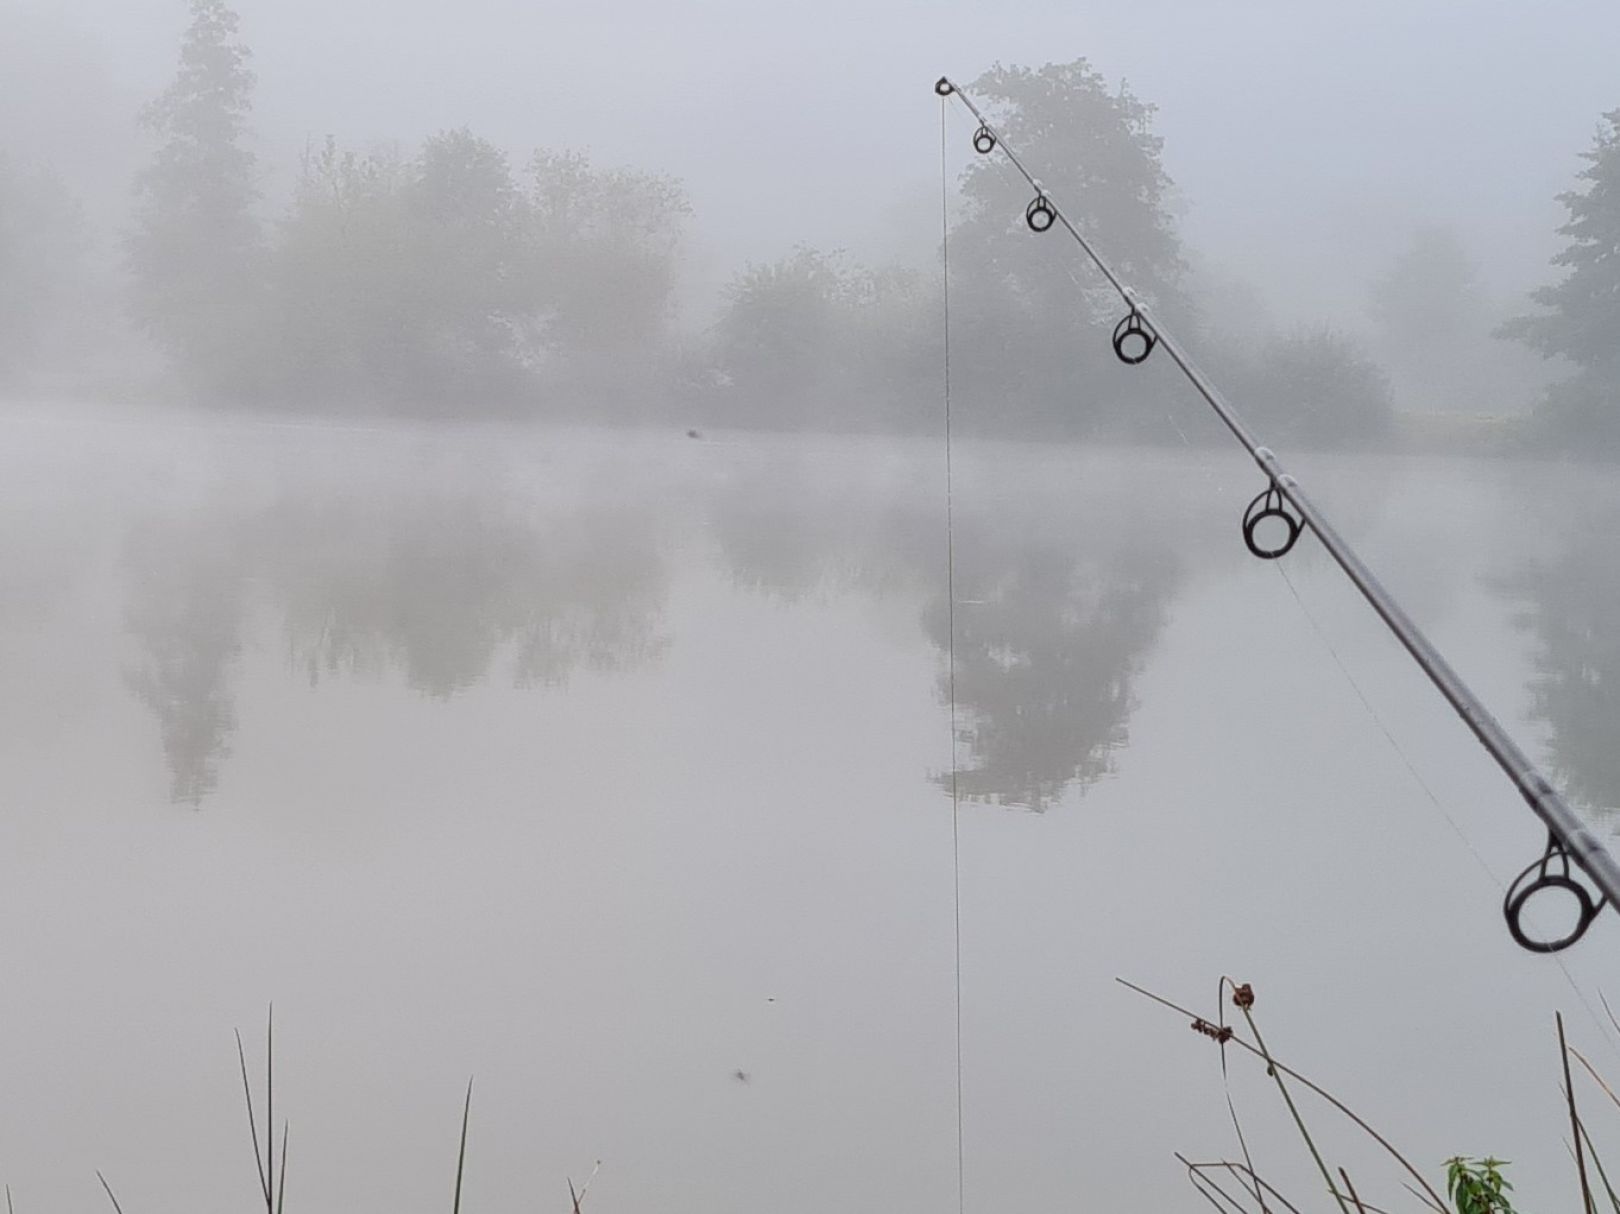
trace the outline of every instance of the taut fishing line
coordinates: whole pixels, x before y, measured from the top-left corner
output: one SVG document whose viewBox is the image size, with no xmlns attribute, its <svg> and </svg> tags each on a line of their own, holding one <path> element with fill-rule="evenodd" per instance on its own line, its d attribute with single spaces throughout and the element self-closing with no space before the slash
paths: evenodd
<svg viewBox="0 0 1620 1214">
<path fill-rule="evenodd" d="M 1296 586 L 1284 565 L 1278 561 L 1274 567 L 1315 635 L 1352 692 L 1417 786 L 1463 845 L 1497 893 L 1506 898 L 1508 889 L 1419 770 L 1414 761 L 1378 712 Z M 1569 987 L 1599 1032 L 1599 1038 L 1615 1053 L 1614 1040 L 1559 953 L 1552 953 L 1552 957 Z"/>
<path fill-rule="evenodd" d="M 1247 549 L 1258 558 L 1275 561 L 1288 553 L 1306 530 L 1311 532 L 1512 783 L 1549 833 L 1541 856 L 1522 871 L 1504 893 L 1503 912 L 1510 935 L 1523 949 L 1554 954 L 1579 941 L 1605 906 L 1620 902 L 1620 864 L 1536 767 L 1395 600 L 1270 449 L 1257 438 L 1150 309 L 1115 272 L 969 96 L 945 76 L 933 86 L 944 103 L 957 96 L 976 121 L 973 149 L 984 156 L 1000 152 L 1034 192 L 1024 211 L 1025 224 L 1037 235 L 1061 226 L 1079 246 L 1127 308 L 1111 339 L 1117 356 L 1128 365 L 1139 365 L 1160 347 L 1256 463 L 1266 481 L 1243 515 L 1242 534 Z M 1537 894 L 1558 892 L 1575 901 L 1576 923 L 1561 937 L 1536 937 L 1526 931 L 1525 909 Z M 1263 541 L 1260 528 L 1282 523 L 1281 541 Z"/>
<path fill-rule="evenodd" d="M 945 466 L 948 693 L 949 697 L 950 759 L 954 933 L 956 1145 L 959 1214 L 965 1210 L 964 1119 L 962 1031 L 962 967 L 960 814 L 955 637 L 954 487 L 952 457 L 952 414 L 950 346 L 949 181 L 947 148 L 948 98 L 942 95 L 940 107 L 942 262 L 943 397 Z"/>
</svg>

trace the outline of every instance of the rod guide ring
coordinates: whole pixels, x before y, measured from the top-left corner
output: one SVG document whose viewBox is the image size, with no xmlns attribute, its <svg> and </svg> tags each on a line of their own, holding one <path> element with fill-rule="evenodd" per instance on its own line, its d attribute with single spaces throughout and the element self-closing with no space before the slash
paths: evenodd
<svg viewBox="0 0 1620 1214">
<path fill-rule="evenodd" d="M 1143 320 L 1138 310 L 1133 306 L 1130 312 L 1115 328 L 1112 338 L 1113 349 L 1120 361 L 1128 365 L 1138 365 L 1147 359 L 1157 344 L 1157 336 Z"/>
<path fill-rule="evenodd" d="M 1026 223 L 1033 232 L 1040 233 L 1050 230 L 1056 219 L 1056 213 L 1044 193 L 1038 193 L 1025 210 Z"/>
<path fill-rule="evenodd" d="M 1251 554 L 1260 559 L 1275 560 L 1287 554 L 1296 543 L 1303 528 L 1303 521 L 1291 512 L 1279 488 L 1273 483 L 1253 499 L 1245 511 L 1242 528 L 1245 544 Z M 1263 545 L 1258 538 L 1258 528 L 1268 519 L 1280 519 L 1286 527 L 1286 536 L 1281 543 L 1271 546 Z"/>
<path fill-rule="evenodd" d="M 1503 911 L 1509 933 L 1520 947 L 1530 952 L 1553 953 L 1566 949 L 1581 939 L 1607 903 L 1607 898 L 1593 896 L 1586 886 L 1576 879 L 1569 854 L 1557 838 L 1550 834 L 1543 856 L 1519 874 L 1504 896 Z M 1546 939 L 1533 937 L 1526 931 L 1522 920 L 1525 908 L 1532 898 L 1548 891 L 1561 891 L 1576 899 L 1577 915 L 1574 926 L 1562 936 Z"/>
</svg>

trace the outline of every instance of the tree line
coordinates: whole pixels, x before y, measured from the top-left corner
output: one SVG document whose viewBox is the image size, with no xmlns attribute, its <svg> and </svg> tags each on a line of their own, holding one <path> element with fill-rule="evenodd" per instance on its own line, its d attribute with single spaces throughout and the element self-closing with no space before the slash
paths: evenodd
<svg viewBox="0 0 1620 1214">
<path fill-rule="evenodd" d="M 235 14 L 225 0 L 194 0 L 174 82 L 140 114 L 158 149 L 137 178 L 120 291 L 127 316 L 165 362 L 170 390 L 209 405 L 463 417 L 495 415 L 911 432 L 938 427 L 943 351 L 941 278 L 936 268 L 856 265 L 839 253 L 803 247 L 737 272 L 701 333 L 680 324 L 675 301 L 691 205 L 679 181 L 662 174 L 596 167 L 583 153 L 541 149 L 518 161 L 467 128 L 440 132 L 413 149 L 349 149 L 330 139 L 304 152 L 287 205 L 268 216 L 248 138 L 255 80 Z M 1370 294 L 1371 342 L 1323 327 L 1276 332 L 1257 342 L 1232 341 L 1205 307 L 1175 222 L 1153 107 L 1082 60 L 1036 68 L 995 66 L 970 87 L 1084 233 L 1098 237 L 1127 279 L 1173 324 L 1271 442 L 1354 445 L 1387 437 L 1399 397 L 1454 400 L 1477 412 L 1511 411 L 1507 396 L 1540 392 L 1546 377 L 1510 352 L 1527 345 L 1565 374 L 1541 395 L 1536 434 L 1552 442 L 1620 441 L 1620 110 L 1606 116 L 1577 188 L 1565 194 L 1563 281 L 1536 293 L 1537 314 L 1505 320 L 1483 299 L 1471 260 L 1445 229 L 1422 230 Z M 960 178 L 960 206 L 949 233 L 953 358 L 964 430 L 1035 437 L 1210 438 L 1217 430 L 1176 388 L 1161 357 L 1133 370 L 1117 363 L 1107 339 L 1122 310 L 1115 295 L 1059 233 L 1033 237 L 1022 222 L 1027 191 L 991 157 L 976 157 Z M 58 181 L 0 157 L 0 384 L 89 350 L 83 318 L 97 315 L 83 271 L 84 224 Z"/>
<path fill-rule="evenodd" d="M 656 175 L 597 169 L 580 153 L 538 151 L 516 169 L 503 151 L 465 129 L 436 134 L 413 153 L 341 149 L 333 139 L 304 154 L 287 212 L 268 225 L 258 221 L 255 165 L 243 142 L 254 80 L 233 12 L 220 0 L 195 0 L 176 81 L 141 116 L 163 143 L 137 182 L 138 210 L 129 248 L 133 314 L 199 398 L 266 404 L 306 403 L 318 408 L 473 414 L 517 408 L 542 393 L 553 405 L 579 390 L 649 391 L 665 369 L 637 353 L 668 348 L 675 251 L 688 206 L 677 182 Z"/>
</svg>

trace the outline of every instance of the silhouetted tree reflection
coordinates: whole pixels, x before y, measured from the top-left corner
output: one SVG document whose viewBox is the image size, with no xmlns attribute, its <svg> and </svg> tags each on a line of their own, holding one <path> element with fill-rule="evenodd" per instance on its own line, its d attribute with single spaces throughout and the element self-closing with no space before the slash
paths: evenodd
<svg viewBox="0 0 1620 1214">
<path fill-rule="evenodd" d="M 505 655 L 513 685 L 522 688 L 560 685 L 581 670 L 614 671 L 655 659 L 668 642 L 658 629 L 668 582 L 650 514 L 626 510 L 528 515 L 493 496 L 348 497 L 316 493 L 242 517 L 178 527 L 144 526 L 132 541 L 126 626 L 144 654 L 126 681 L 159 719 L 175 800 L 197 804 L 214 789 L 235 723 L 231 684 L 250 587 L 284 629 L 292 662 L 315 684 L 334 675 L 376 677 L 398 669 L 411 689 L 442 700 L 487 679 Z"/>
<path fill-rule="evenodd" d="M 964 797 L 1043 810 L 1074 783 L 1089 784 L 1108 770 L 1112 751 L 1126 742 L 1133 678 L 1160 631 L 1169 598 L 1182 574 L 1169 523 L 1119 518 L 1115 501 L 1105 523 L 1095 508 L 1068 525 L 1041 514 L 1024 518 L 1017 503 L 957 523 L 956 687 L 961 747 L 958 787 Z M 742 482 L 722 504 L 714 527 L 736 583 L 793 602 L 830 590 L 921 596 L 923 628 L 943 660 L 949 640 L 943 501 L 932 492 L 902 491 L 882 480 L 841 482 L 806 475 L 802 466 L 771 469 L 755 483 Z M 938 685 L 943 700 L 949 686 L 944 672 Z"/>
<path fill-rule="evenodd" d="M 1528 605 L 1518 621 L 1534 635 L 1533 712 L 1550 727 L 1549 758 L 1568 795 L 1594 808 L 1620 811 L 1620 631 L 1614 627 L 1615 604 L 1620 602 L 1620 557 L 1612 538 L 1620 532 L 1620 507 L 1610 506 L 1565 513 L 1582 521 L 1562 553 L 1551 560 L 1533 563 L 1511 586 Z"/>
<path fill-rule="evenodd" d="M 876 593 L 917 586 L 944 573 L 945 548 L 937 502 L 924 502 L 881 485 L 819 482 L 801 464 L 775 468 L 737 483 L 715 503 L 713 528 L 732 579 L 740 587 L 793 603 L 819 592 L 857 590 Z"/>
<path fill-rule="evenodd" d="M 656 521 L 649 512 L 616 509 L 553 519 L 546 530 L 530 537 L 535 556 L 524 579 L 522 609 L 516 616 L 513 680 L 517 687 L 561 686 L 580 670 L 604 673 L 628 670 L 656 660 L 669 646 L 669 637 L 659 629 L 669 577 L 661 555 Z"/>
<path fill-rule="evenodd" d="M 290 654 L 315 686 L 323 677 L 339 673 L 375 676 L 399 668 L 409 688 L 444 698 L 485 678 L 499 642 L 514 628 L 522 581 L 530 569 L 525 534 L 506 521 L 488 517 L 477 502 L 429 503 L 410 505 L 401 515 L 375 517 L 318 507 L 267 520 L 272 533 L 268 572 L 275 591 L 283 601 Z"/>
<path fill-rule="evenodd" d="M 125 612 L 126 627 L 142 655 L 124 674 L 131 690 L 157 716 L 174 801 L 197 805 L 216 788 L 221 761 L 226 757 L 236 725 L 232 687 L 241 646 L 245 569 L 228 527 L 162 528 L 148 524 L 133 537 L 128 551 L 129 589 Z"/>
<path fill-rule="evenodd" d="M 469 484 L 464 466 L 440 478 L 421 468 L 406 481 L 385 470 L 379 482 L 305 483 L 275 499 L 186 523 L 142 525 L 130 541 L 128 629 L 142 654 L 128 684 L 159 720 L 175 798 L 196 804 L 213 790 L 236 723 L 231 700 L 246 619 L 267 620 L 281 632 L 291 666 L 316 686 L 333 677 L 398 677 L 415 692 L 441 701 L 494 678 L 521 688 L 555 687 L 586 671 L 616 671 L 656 660 L 668 643 L 661 624 L 669 583 L 664 514 L 594 483 L 578 500 L 533 498 Z M 966 508 L 958 516 L 957 690 L 961 716 L 960 786 L 968 797 L 1040 809 L 1101 775 L 1126 737 L 1134 678 L 1158 634 L 1183 565 L 1167 550 L 1175 525 L 1127 516 L 1112 483 L 1076 503 L 1066 474 L 1046 488 L 998 498 L 988 513 Z M 945 536 L 935 467 L 888 460 L 856 461 L 821 449 L 760 465 L 698 499 L 709 534 L 737 585 L 789 600 L 850 593 L 917 606 L 921 631 L 943 660 L 946 647 Z"/>
<path fill-rule="evenodd" d="M 521 518 L 494 501 L 469 498 L 438 500 L 430 498 L 357 509 L 298 509 L 268 521 L 271 536 L 270 581 L 283 603 L 291 653 L 313 683 L 334 672 L 371 675 L 398 668 L 411 689 L 443 699 L 486 679 L 503 647 L 514 650 L 512 678 L 517 686 L 558 685 L 579 669 L 614 670 L 656 657 L 665 643 L 656 630 L 666 586 L 650 518 L 629 514 L 568 515 L 544 521 Z"/>
<path fill-rule="evenodd" d="M 654 548 L 654 539 L 645 520 L 617 518 L 594 520 L 566 538 L 567 551 L 555 553 L 550 573 L 518 635 L 513 677 L 518 687 L 561 686 L 579 669 L 608 673 L 629 669 L 655 660 L 668 648 L 669 638 L 658 629 L 665 592 L 665 574 Z"/>
<path fill-rule="evenodd" d="M 1134 707 L 1132 681 L 1161 630 L 1169 597 L 1179 577 L 1179 564 L 1165 547 L 1122 545 L 1104 552 L 1090 551 L 1085 533 L 1070 536 L 974 540 L 958 549 L 957 586 L 955 676 L 960 754 L 956 781 L 962 797 L 1043 810 L 1075 783 L 1085 787 L 1110 770 L 1113 752 L 1126 743 L 1129 716 Z M 928 610 L 928 630 L 943 653 L 949 642 L 947 605 L 941 596 Z M 941 696 L 948 693 L 948 674 L 941 674 Z M 949 788 L 949 773 L 938 780 Z"/>
</svg>

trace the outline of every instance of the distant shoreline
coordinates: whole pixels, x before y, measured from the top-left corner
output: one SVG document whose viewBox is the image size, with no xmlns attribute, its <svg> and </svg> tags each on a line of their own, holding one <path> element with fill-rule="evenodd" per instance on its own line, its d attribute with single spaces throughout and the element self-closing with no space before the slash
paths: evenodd
<svg viewBox="0 0 1620 1214">
<path fill-rule="evenodd" d="M 398 411 L 375 408 L 280 408 L 232 404 L 213 407 L 164 402 L 148 390 L 120 398 L 96 394 L 26 393 L 0 403 L 0 414 L 40 420 L 53 414 L 128 424 L 148 419 L 158 423 L 179 421 L 327 427 L 345 430 L 457 426 L 532 430 L 593 428 L 687 437 L 695 429 L 700 439 L 722 433 L 920 439 L 940 436 L 927 428 L 819 427 L 812 418 L 776 417 L 775 424 L 747 425 L 705 410 L 700 403 L 673 399 L 663 406 L 642 406 L 593 417 L 576 403 L 543 416 L 527 415 L 510 405 L 485 406 L 461 416 L 421 409 Z M 1533 416 L 1448 413 L 1396 413 L 1390 435 L 1382 441 L 1331 446 L 1281 439 L 1274 444 L 1281 453 L 1386 452 L 1390 454 L 1542 459 L 1578 458 L 1585 462 L 1610 462 L 1617 457 L 1604 451 L 1566 450 L 1538 441 Z M 1219 447 L 1230 441 L 1223 431 L 1198 432 L 1183 439 L 1171 434 L 987 432 L 978 427 L 961 426 L 958 440 L 1108 447 Z"/>
</svg>

